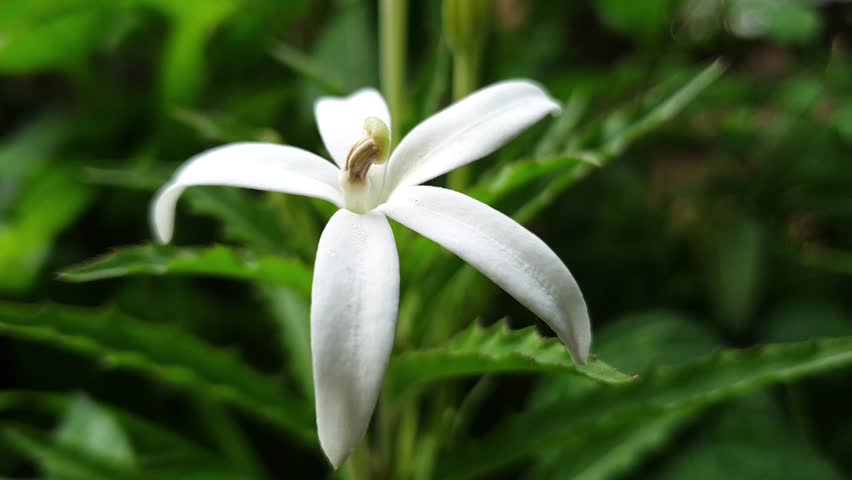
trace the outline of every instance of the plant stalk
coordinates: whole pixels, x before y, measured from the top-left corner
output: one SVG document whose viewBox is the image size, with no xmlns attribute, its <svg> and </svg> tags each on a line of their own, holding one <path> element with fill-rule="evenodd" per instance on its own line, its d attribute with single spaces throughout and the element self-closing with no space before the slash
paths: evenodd
<svg viewBox="0 0 852 480">
<path fill-rule="evenodd" d="M 391 135 L 391 145 L 395 146 L 398 142 L 399 137 L 400 127 L 403 123 L 404 107 L 405 58 L 407 34 L 407 22 L 408 0 L 380 0 L 380 39 L 381 61 L 381 81 L 383 91 L 388 103 L 393 125 Z"/>
</svg>

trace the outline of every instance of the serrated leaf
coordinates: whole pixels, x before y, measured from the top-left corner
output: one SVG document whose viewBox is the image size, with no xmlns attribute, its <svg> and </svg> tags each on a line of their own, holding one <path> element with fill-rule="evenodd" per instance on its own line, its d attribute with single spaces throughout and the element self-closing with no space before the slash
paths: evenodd
<svg viewBox="0 0 852 480">
<path fill-rule="evenodd" d="M 568 479 L 591 480 L 617 477 L 619 473 L 627 472 L 655 450 L 666 444 L 670 437 L 696 417 L 701 409 L 691 408 L 664 412 L 635 421 L 604 424 L 583 431 L 582 437 L 574 437 L 542 449 L 536 456 L 536 464 L 529 473 L 529 478 L 544 479 Z M 652 366 L 681 364 L 718 349 L 719 340 L 702 324 L 685 315 L 664 311 L 653 311 L 623 317 L 608 325 L 597 334 L 594 350 L 616 366 L 643 373 Z M 581 384 L 573 378 L 551 375 L 543 379 L 530 398 L 530 405 L 534 407 L 568 399 L 576 401 L 602 387 L 589 382 Z M 564 458 L 571 458 L 570 464 L 565 462 Z"/>
<path fill-rule="evenodd" d="M 301 440 L 312 442 L 315 436 L 312 412 L 301 401 L 281 388 L 278 383 L 258 372 L 233 355 L 217 349 L 180 330 L 147 324 L 132 319 L 112 310 L 95 310 L 56 305 L 37 305 L 0 303 L 0 332 L 23 338 L 46 343 L 95 358 L 108 366 L 136 371 L 189 393 L 211 397 L 239 408 L 296 435 Z"/>
<path fill-rule="evenodd" d="M 565 372 L 580 375 L 605 383 L 619 383 L 630 382 L 632 377 L 616 370 L 597 358 L 591 358 L 586 365 L 575 365 L 563 344 L 558 339 L 542 337 L 534 327 L 517 330 L 510 330 L 505 322 L 499 322 L 493 326 L 486 328 L 475 326 L 461 333 L 443 345 L 429 349 L 407 351 L 392 358 L 388 373 L 388 382 L 392 391 L 398 394 L 410 388 L 443 379 L 490 373 Z"/>
<path fill-rule="evenodd" d="M 619 388 L 601 389 L 593 395 L 583 396 L 575 402 L 561 401 L 529 409 L 505 421 L 480 438 L 465 441 L 441 467 L 440 478 L 451 479 L 471 478 L 506 466 L 528 457 L 546 446 L 582 437 L 586 431 L 595 429 L 607 424 L 626 423 L 677 410 L 703 408 L 763 387 L 812 375 L 834 368 L 852 364 L 852 337 L 846 337 L 797 343 L 775 344 L 744 350 L 725 350 L 682 366 L 661 368 L 652 371 L 640 381 L 623 385 Z"/>
<path fill-rule="evenodd" d="M 103 279 L 145 274 L 162 275 L 191 275 L 212 276 L 259 282 L 275 286 L 289 287 L 304 295 L 311 293 L 312 272 L 300 260 L 269 255 L 258 255 L 246 250 L 238 250 L 222 245 L 204 248 L 191 248 L 162 245 L 144 245 L 142 246 L 120 248 L 111 253 L 65 270 L 59 274 L 61 279 L 72 282 L 86 282 Z"/>
</svg>

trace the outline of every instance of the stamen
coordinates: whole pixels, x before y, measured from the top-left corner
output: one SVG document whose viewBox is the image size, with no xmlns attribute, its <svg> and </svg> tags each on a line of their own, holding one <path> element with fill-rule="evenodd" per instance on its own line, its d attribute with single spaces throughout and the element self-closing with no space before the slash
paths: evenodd
<svg viewBox="0 0 852 480">
<path fill-rule="evenodd" d="M 347 156 L 343 171 L 346 178 L 352 183 L 363 184 L 370 167 L 374 164 L 382 164 L 388 159 L 390 140 L 390 133 L 386 123 L 375 117 L 369 117 L 365 120 L 364 129 L 365 135 L 352 146 Z"/>
</svg>

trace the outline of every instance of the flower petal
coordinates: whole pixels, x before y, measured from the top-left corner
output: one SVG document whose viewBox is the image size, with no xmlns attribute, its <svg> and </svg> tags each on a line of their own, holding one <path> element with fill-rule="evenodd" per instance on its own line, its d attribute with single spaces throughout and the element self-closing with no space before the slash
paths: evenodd
<svg viewBox="0 0 852 480">
<path fill-rule="evenodd" d="M 391 218 L 447 248 L 480 271 L 547 323 L 567 346 L 576 363 L 586 363 L 591 341 L 590 323 L 585 302 L 577 284 L 569 271 L 556 254 L 540 239 L 512 219 L 480 202 L 455 191 L 429 186 L 415 186 L 398 189 L 389 201 L 378 208 Z"/>
<path fill-rule="evenodd" d="M 339 166 L 343 166 L 350 149 L 364 134 L 364 120 L 369 117 L 376 117 L 383 121 L 392 132 L 390 114 L 384 99 L 376 89 L 367 88 L 359 90 L 347 97 L 320 97 L 315 104 L 315 115 L 319 130 L 324 143 L 331 156 Z"/>
<path fill-rule="evenodd" d="M 368 427 L 383 381 L 393 344 L 399 297 L 399 264 L 394 238 L 387 219 L 380 213 L 357 214 L 347 210 L 340 210 L 330 219 L 321 236 L 315 264 L 311 308 L 311 342 L 317 421 L 320 442 L 324 452 L 335 468 L 341 464 L 362 439 Z"/>
<path fill-rule="evenodd" d="M 389 187 L 419 184 L 488 155 L 549 113 L 558 113 L 561 107 L 537 85 L 528 81 L 514 80 L 501 82 L 476 92 L 427 119 L 412 130 L 402 141 L 392 154 L 388 165 Z"/>
<path fill-rule="evenodd" d="M 207 185 L 232 186 L 303 195 L 323 199 L 340 206 L 343 202 L 338 179 L 338 170 L 333 164 L 314 154 L 294 147 L 265 143 L 237 143 L 211 149 L 195 156 L 183 164 L 169 183 L 162 188 L 153 202 L 151 212 L 153 226 L 158 240 L 165 243 L 170 241 L 173 233 L 174 213 L 177 200 L 185 188 L 192 186 Z"/>
</svg>

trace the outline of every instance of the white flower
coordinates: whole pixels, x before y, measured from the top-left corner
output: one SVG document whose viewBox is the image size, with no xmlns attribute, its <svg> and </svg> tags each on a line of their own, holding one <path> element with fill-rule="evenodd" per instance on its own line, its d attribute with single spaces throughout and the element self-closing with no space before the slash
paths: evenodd
<svg viewBox="0 0 852 480">
<path fill-rule="evenodd" d="M 545 243 L 510 218 L 475 199 L 448 189 L 418 185 L 488 155 L 545 115 L 559 112 L 559 105 L 536 85 L 526 81 L 505 81 L 481 90 L 425 120 L 408 134 L 391 154 L 388 150 L 391 120 L 384 98 L 373 89 L 363 89 L 346 98 L 320 98 L 314 107 L 321 137 L 337 166 L 316 155 L 294 147 L 261 143 L 239 143 L 211 149 L 190 159 L 160 191 L 152 207 L 153 224 L 159 241 L 168 242 L 172 238 L 175 203 L 184 188 L 200 185 L 226 185 L 323 198 L 339 207 L 321 234 L 315 263 L 311 308 L 311 344 L 318 430 L 321 447 L 336 469 L 363 438 L 374 409 L 392 349 L 399 298 L 399 260 L 388 217 L 433 240 L 475 267 L 543 320 L 555 331 L 579 364 L 587 360 L 591 339 L 589 318 L 581 292 L 567 268 Z"/>
</svg>

